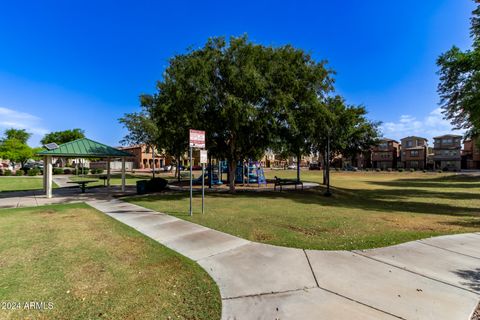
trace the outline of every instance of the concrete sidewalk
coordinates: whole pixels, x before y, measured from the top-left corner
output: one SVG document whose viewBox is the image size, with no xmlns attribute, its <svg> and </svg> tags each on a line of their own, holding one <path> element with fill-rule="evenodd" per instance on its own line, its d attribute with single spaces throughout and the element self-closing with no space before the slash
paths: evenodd
<svg viewBox="0 0 480 320">
<path fill-rule="evenodd" d="M 91 199 L 87 203 L 110 216 L 134 228 L 170 248 L 196 261 L 209 273 L 219 286 L 223 304 L 222 319 L 350 319 L 436 319 L 469 320 L 480 298 L 480 234 L 464 234 L 427 239 L 385 248 L 353 252 L 306 250 L 280 247 L 252 242 L 115 199 Z"/>
</svg>

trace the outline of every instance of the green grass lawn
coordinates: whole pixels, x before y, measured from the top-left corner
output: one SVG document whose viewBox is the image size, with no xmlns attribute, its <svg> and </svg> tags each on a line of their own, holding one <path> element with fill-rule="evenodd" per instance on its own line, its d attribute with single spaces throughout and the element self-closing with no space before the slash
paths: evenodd
<svg viewBox="0 0 480 320">
<path fill-rule="evenodd" d="M 0 176 L 0 192 L 13 191 L 19 191 L 32 190 L 43 189 L 43 176 L 33 177 L 26 177 L 6 176 L 8 177 Z M 56 188 L 57 186 L 54 182 L 52 187 Z"/>
<path fill-rule="evenodd" d="M 334 250 L 341 249 L 362 249 L 386 246 L 427 237 L 448 234 L 480 231 L 480 177 L 471 177 L 434 173 L 421 173 L 333 172 L 331 176 L 334 195 L 329 198 L 323 196 L 324 186 L 303 192 L 286 191 L 282 192 L 240 192 L 234 195 L 222 193 L 206 193 L 206 215 L 199 214 L 200 198 L 197 194 L 194 200 L 194 208 L 196 212 L 193 217 L 188 216 L 188 193 L 175 193 L 126 199 L 134 203 L 163 212 L 250 240 L 291 247 Z M 317 171 L 302 171 L 302 181 L 322 182 L 322 173 Z M 295 177 L 295 171 L 267 171 L 267 177 Z"/>
<path fill-rule="evenodd" d="M 0 210 L 0 302 L 23 302 L 38 301 L 53 303 L 53 309 L 44 311 L 26 310 L 9 311 L 0 309 L 0 319 L 220 319 L 221 303 L 218 289 L 208 274 L 195 263 L 120 223 L 84 204 L 71 204 L 28 208 Z"/>
</svg>

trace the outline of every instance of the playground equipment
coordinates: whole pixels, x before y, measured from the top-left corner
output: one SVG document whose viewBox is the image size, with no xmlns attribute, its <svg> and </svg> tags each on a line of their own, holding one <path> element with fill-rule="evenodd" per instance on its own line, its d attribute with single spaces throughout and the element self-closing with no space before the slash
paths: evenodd
<svg viewBox="0 0 480 320">
<path fill-rule="evenodd" d="M 221 185 L 223 184 L 219 177 L 216 173 L 212 173 L 212 185 Z M 203 176 L 205 179 L 205 184 L 208 185 L 210 176 L 210 172 L 208 170 Z M 201 176 L 193 180 L 193 184 L 197 185 L 202 183 L 202 175 L 199 175 Z"/>
<path fill-rule="evenodd" d="M 267 183 L 265 178 L 264 171 L 260 163 L 258 162 L 247 161 L 245 164 L 239 163 L 237 166 L 235 181 L 237 183 L 256 183 L 259 185 Z"/>
</svg>

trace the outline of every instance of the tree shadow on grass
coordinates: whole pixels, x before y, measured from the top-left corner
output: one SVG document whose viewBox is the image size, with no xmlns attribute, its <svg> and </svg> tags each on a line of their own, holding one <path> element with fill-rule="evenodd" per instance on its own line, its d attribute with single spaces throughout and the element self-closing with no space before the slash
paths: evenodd
<svg viewBox="0 0 480 320">
<path fill-rule="evenodd" d="M 452 200 L 465 199 L 463 200 L 478 199 L 478 195 L 468 193 L 456 192 L 451 192 L 429 191 L 422 189 L 390 189 L 364 190 L 355 190 L 338 188 L 332 187 L 334 196 L 328 197 L 322 196 L 325 190 L 323 186 L 303 191 L 292 191 L 274 192 L 270 191 L 262 192 L 251 192 L 245 191 L 234 194 L 222 193 L 210 193 L 205 196 L 211 199 L 219 199 L 256 200 L 261 201 L 265 200 L 286 199 L 303 204 L 313 204 L 325 207 L 330 207 L 360 209 L 368 211 L 383 212 L 396 212 L 422 214 L 432 214 L 454 216 L 463 216 L 480 217 L 480 209 L 476 208 L 459 206 L 454 204 L 414 201 L 408 201 L 412 198 L 418 199 L 427 198 L 438 198 Z M 181 192 L 177 191 L 163 194 L 132 199 L 132 201 L 155 202 L 161 199 L 167 201 L 186 200 L 189 196 L 189 192 Z M 233 200 L 232 205 L 236 205 Z"/>
</svg>

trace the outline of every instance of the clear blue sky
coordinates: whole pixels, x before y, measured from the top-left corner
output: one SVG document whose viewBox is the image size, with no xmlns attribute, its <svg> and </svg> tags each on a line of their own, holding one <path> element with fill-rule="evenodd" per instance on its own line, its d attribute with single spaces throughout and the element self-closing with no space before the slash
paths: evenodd
<svg viewBox="0 0 480 320">
<path fill-rule="evenodd" d="M 384 122 L 383 130 L 386 136 L 397 139 L 409 133 L 429 137 L 450 131 L 450 127 L 438 113 L 436 58 L 454 44 L 464 49 L 469 47 L 469 17 L 475 5 L 472 0 L 336 1 L 181 1 L 3 1 L 0 5 L 0 131 L 10 126 L 24 127 L 35 134 L 30 143 L 34 146 L 45 132 L 79 127 L 85 129 L 88 137 L 116 146 L 125 133 L 116 120 L 125 113 L 138 110 L 138 94 L 153 92 L 156 80 L 160 78 L 170 56 L 184 52 L 187 47 L 199 47 L 210 37 L 248 34 L 252 41 L 268 45 L 292 44 L 309 52 L 317 59 L 328 59 L 330 67 L 337 71 L 336 88 L 351 104 L 364 104 L 369 111 L 370 118 Z"/>
</svg>

